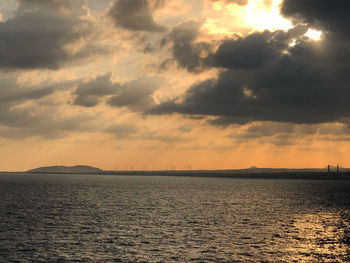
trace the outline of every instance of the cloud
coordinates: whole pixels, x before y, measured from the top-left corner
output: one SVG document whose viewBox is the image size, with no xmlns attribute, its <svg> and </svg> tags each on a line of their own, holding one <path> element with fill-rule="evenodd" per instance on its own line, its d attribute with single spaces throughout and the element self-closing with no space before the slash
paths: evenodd
<svg viewBox="0 0 350 263">
<path fill-rule="evenodd" d="M 72 87 L 76 82 L 75 80 L 69 80 L 57 82 L 48 79 L 35 83 L 30 83 L 30 81 L 21 81 L 18 74 L 9 73 L 0 74 L 0 102 L 3 106 L 10 107 L 18 105 L 22 103 L 39 100 L 55 93 L 59 91 L 63 91 Z M 35 78 L 39 78 L 36 74 Z"/>
<path fill-rule="evenodd" d="M 75 5 L 75 7 L 80 6 L 83 2 L 79 0 L 76 1 L 72 0 L 49 0 L 51 1 L 43 0 L 18 0 L 19 4 L 19 9 L 20 11 L 27 10 L 30 8 L 34 8 L 32 7 L 35 6 L 39 5 L 48 7 L 52 8 L 52 7 L 61 9 L 66 9 Z"/>
<path fill-rule="evenodd" d="M 143 77 L 134 81 L 124 84 L 117 94 L 113 96 L 109 99 L 108 104 L 114 107 L 125 107 L 132 111 L 139 111 L 143 112 L 156 105 L 153 96 L 154 92 L 158 89 L 161 82 L 159 79 Z"/>
<path fill-rule="evenodd" d="M 281 31 L 277 31 L 273 33 L 266 31 L 259 34 L 252 34 L 243 38 L 241 37 L 235 40 L 229 40 L 223 41 L 214 55 L 208 59 L 212 59 L 211 63 L 215 66 L 226 68 L 249 69 L 262 67 L 281 55 L 281 50 L 285 49 L 289 46 L 286 38 L 289 37 Z"/>
<path fill-rule="evenodd" d="M 155 105 L 155 101 L 153 97 L 154 92 L 158 89 L 162 81 L 157 78 L 143 77 L 136 80 L 121 84 L 117 82 L 113 82 L 111 72 L 104 75 L 98 76 L 94 79 L 87 82 L 79 81 L 77 89 L 74 92 L 75 98 L 73 104 L 88 107 L 93 107 L 98 105 L 100 101 L 104 98 L 108 105 L 115 107 L 125 107 L 132 111 L 140 111 L 142 112 L 154 106 Z"/>
<path fill-rule="evenodd" d="M 273 122 L 253 122 L 244 126 L 240 126 L 227 136 L 229 137 L 241 140 L 246 139 L 246 140 L 273 137 L 280 135 L 287 134 L 292 134 L 296 136 L 303 136 L 312 135 L 316 134 L 329 125 L 329 124 L 314 125 L 300 124 L 285 123 Z"/>
<path fill-rule="evenodd" d="M 58 105 L 40 105 L 37 101 L 49 95 L 48 92 L 41 92 L 47 89 L 41 89 L 38 93 L 34 95 L 26 93 L 19 99 L 5 103 L 1 103 L 0 110 L 0 137 L 11 138 L 26 138 L 34 136 L 49 139 L 54 139 L 61 138 L 77 131 L 82 132 L 87 132 L 96 131 L 96 116 L 92 116 L 86 113 L 72 113 L 69 115 L 65 115 L 63 107 L 58 110 Z M 59 113 L 61 109 L 63 113 Z"/>
<path fill-rule="evenodd" d="M 105 75 L 97 76 L 96 78 L 88 82 L 80 82 L 77 88 L 73 94 L 76 95 L 73 104 L 88 107 L 93 107 L 97 105 L 102 97 L 110 95 L 116 94 L 121 87 L 120 83 L 113 83 L 111 79 L 112 75 L 110 72 Z"/>
<path fill-rule="evenodd" d="M 154 21 L 152 3 L 154 8 L 161 6 L 163 1 L 157 1 L 153 3 L 155 1 L 143 0 L 117 0 L 113 5 L 108 14 L 114 19 L 116 26 L 135 31 L 161 32 L 167 29 L 165 27 L 158 24 Z"/>
<path fill-rule="evenodd" d="M 0 85 L 2 89 L 1 92 L 0 102 L 5 105 L 6 104 L 17 103 L 23 101 L 33 100 L 42 98 L 51 94 L 58 88 L 56 85 L 45 86 L 41 87 L 36 87 L 35 89 L 25 88 L 18 86 L 15 79 L 11 77 L 2 77 Z"/>
<path fill-rule="evenodd" d="M 21 105 L 21 107 L 13 107 L 13 105 L 5 104 L 0 105 L 0 137 L 13 138 L 25 138 L 35 136 L 40 136 L 38 137 L 53 139 L 62 137 L 73 131 L 87 131 L 92 129 L 91 125 L 91 117 L 86 115 L 68 116 L 59 116 L 56 111 L 49 110 L 41 111 L 39 107 L 30 105 L 27 106 Z"/>
<path fill-rule="evenodd" d="M 282 6 L 281 10 L 282 14 L 290 18 L 293 18 L 296 22 L 300 22 L 307 23 L 317 28 L 327 30 L 334 33 L 335 32 L 344 34 L 349 36 L 350 18 L 350 2 L 346 0 L 331 1 L 325 0 L 310 0 L 306 1 L 302 0 L 284 0 Z"/>
<path fill-rule="evenodd" d="M 137 126 L 132 124 L 126 124 L 120 123 L 122 124 L 115 124 L 108 127 L 104 130 L 104 132 L 112 134 L 121 139 L 128 138 L 136 134 L 139 130 Z"/>
<path fill-rule="evenodd" d="M 74 84 L 74 81 L 69 81 L 53 84 L 42 83 L 37 85 L 31 86 L 22 85 L 18 83 L 16 74 L 7 73 L 2 75 L 0 79 L 1 96 L 0 97 L 0 136 L 8 138 L 24 138 L 34 136 L 39 136 L 47 138 L 57 138 L 62 136 L 69 131 L 80 130 L 87 130 L 92 128 L 88 127 L 91 119 L 88 115 L 79 115 L 63 116 L 59 114 L 55 105 L 41 105 L 39 101 L 50 96 L 55 96 L 58 92 L 63 91 Z"/>
<path fill-rule="evenodd" d="M 248 4 L 248 0 L 209 0 L 212 2 L 217 2 L 221 1 L 226 3 L 229 4 L 237 4 L 243 6 Z"/>
<path fill-rule="evenodd" d="M 234 123 L 242 124 L 257 121 L 266 121 L 300 123 L 320 123 L 337 121 L 350 116 L 350 109 L 347 99 L 350 95 L 349 84 L 350 78 L 348 72 L 350 64 L 349 40 L 329 35 L 322 41 L 314 41 L 304 36 L 305 27 L 302 31 L 300 27 L 287 32 L 281 31 L 271 32 L 267 31 L 254 33 L 242 38 L 226 40 L 221 43 L 216 52 L 207 57 L 207 65 L 222 69 L 217 78 L 211 79 L 195 84 L 183 95 L 153 108 L 148 112 L 154 114 L 163 114 L 178 113 L 186 115 L 211 116 L 217 117 L 210 123 L 217 125 L 226 125 Z"/>
<path fill-rule="evenodd" d="M 36 0 L 22 0 L 18 2 L 17 8 L 12 17 L 4 22 L 0 22 L 0 41 L 1 45 L 0 54 L 0 68 L 7 69 L 31 69 L 38 68 L 59 69 L 64 63 L 90 56 L 91 50 L 91 45 L 82 45 L 73 52 L 68 51 L 69 46 L 77 42 L 85 43 L 82 41 L 89 35 L 91 28 L 88 21 L 81 19 L 85 11 L 81 6 L 84 2 L 79 0 L 75 1 L 69 0 L 60 1 L 56 0 L 52 1 Z"/>
<path fill-rule="evenodd" d="M 172 53 L 174 60 L 178 63 L 180 67 L 186 68 L 189 72 L 196 72 L 201 71 L 203 66 L 203 56 L 210 51 L 210 44 L 205 42 L 198 42 L 196 41 L 199 35 L 199 30 L 204 23 L 201 21 L 190 20 L 182 23 L 173 28 L 168 37 L 166 41 L 172 43 Z"/>
<path fill-rule="evenodd" d="M 350 127 L 348 124 L 340 123 L 305 124 L 299 124 L 275 122 L 254 122 L 240 126 L 232 126 L 230 129 L 231 132 L 226 137 L 232 139 L 236 142 L 241 143 L 252 142 L 262 144 L 271 144 L 279 146 L 297 144 L 304 145 L 313 141 L 341 141 L 349 139 L 350 131 Z"/>
<path fill-rule="evenodd" d="M 95 130 L 91 120 L 91 116 L 85 115 L 81 115 L 70 117 L 59 117 L 51 112 L 35 116 L 33 116 L 27 112 L 28 108 L 22 111 L 15 111 L 6 116 L 17 122 L 7 123 L 7 125 L 2 125 L 3 119 L 0 120 L 0 137 L 16 139 L 21 139 L 31 137 L 39 137 L 47 139 L 57 139 L 65 137 L 69 135 L 73 132 L 90 132 Z M 0 108 L 0 115 L 3 113 Z"/>
<path fill-rule="evenodd" d="M 113 135 L 120 140 L 123 139 L 128 139 L 144 141 L 154 141 L 166 143 L 183 142 L 187 141 L 187 139 L 176 134 L 174 135 L 162 132 L 155 130 L 150 130 L 149 128 L 135 125 L 136 124 L 124 123 L 118 123 L 110 126 L 106 128 L 103 132 Z"/>
</svg>

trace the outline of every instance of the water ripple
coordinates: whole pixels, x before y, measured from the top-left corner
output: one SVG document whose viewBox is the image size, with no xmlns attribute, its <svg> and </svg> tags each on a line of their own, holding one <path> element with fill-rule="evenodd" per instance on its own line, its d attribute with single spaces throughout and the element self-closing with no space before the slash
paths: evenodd
<svg viewBox="0 0 350 263">
<path fill-rule="evenodd" d="M 17 175 L 0 175 L 0 262 L 262 262 L 350 262 L 350 182 L 323 181 L 263 180 L 241 179 L 166 177 L 124 177 L 75 175 L 33 175 L 29 176 Z"/>
</svg>

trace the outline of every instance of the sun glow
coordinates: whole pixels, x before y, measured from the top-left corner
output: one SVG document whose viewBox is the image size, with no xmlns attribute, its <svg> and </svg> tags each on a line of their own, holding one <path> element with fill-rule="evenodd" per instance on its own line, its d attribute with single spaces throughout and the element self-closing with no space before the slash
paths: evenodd
<svg viewBox="0 0 350 263">
<path fill-rule="evenodd" d="M 322 35 L 322 31 L 320 31 L 313 29 L 310 28 L 310 30 L 309 28 L 305 35 L 306 36 L 313 40 L 317 40 L 316 41 L 321 39 Z"/>
<path fill-rule="evenodd" d="M 217 2 L 209 7 L 208 8 L 207 18 L 203 28 L 207 33 L 215 35 L 230 35 L 239 33 L 246 34 L 250 32 L 268 30 L 272 31 L 279 30 L 287 30 L 293 27 L 293 24 L 288 20 L 283 17 L 280 13 L 280 7 L 282 0 L 250 0 L 246 6 L 241 6 L 233 3 L 229 4 L 221 2 Z"/>
<path fill-rule="evenodd" d="M 293 27 L 292 23 L 288 20 L 284 18 L 280 15 L 280 7 L 282 0 L 273 0 L 269 1 L 263 0 L 250 0 L 248 5 L 245 8 L 246 15 L 245 18 L 245 25 L 257 30 L 262 31 L 267 29 L 271 31 L 280 30 L 287 30 Z"/>
</svg>

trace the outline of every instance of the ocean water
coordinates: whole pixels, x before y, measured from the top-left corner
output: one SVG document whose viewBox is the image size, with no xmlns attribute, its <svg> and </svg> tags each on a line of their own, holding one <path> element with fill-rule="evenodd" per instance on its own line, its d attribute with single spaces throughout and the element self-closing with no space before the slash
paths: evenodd
<svg viewBox="0 0 350 263">
<path fill-rule="evenodd" d="M 0 179 L 0 262 L 350 262 L 350 181 L 326 181 L 208 178 L 127 176 L 61 175 L 11 175 L 1 174 Z"/>
</svg>

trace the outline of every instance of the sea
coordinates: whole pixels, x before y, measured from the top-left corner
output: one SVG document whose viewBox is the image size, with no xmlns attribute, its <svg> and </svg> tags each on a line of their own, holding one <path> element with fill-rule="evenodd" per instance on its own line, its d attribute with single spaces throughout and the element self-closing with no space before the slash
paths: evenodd
<svg viewBox="0 0 350 263">
<path fill-rule="evenodd" d="M 116 176 L 94 175 L 47 175 L 0 174 L 0 262 L 350 262 L 350 181 L 314 180 L 224 178 L 165 176 Z"/>
</svg>

